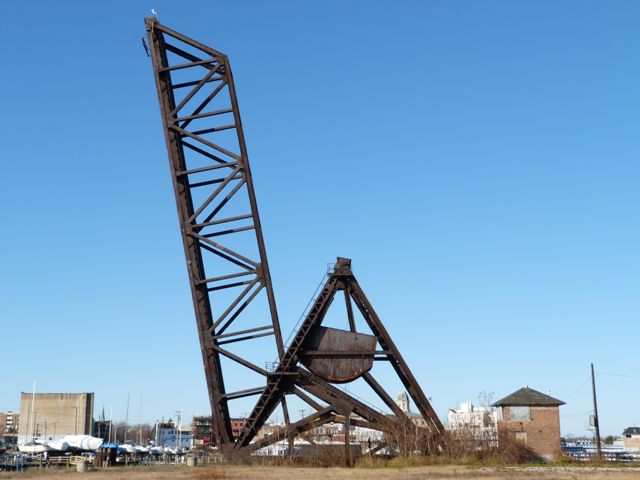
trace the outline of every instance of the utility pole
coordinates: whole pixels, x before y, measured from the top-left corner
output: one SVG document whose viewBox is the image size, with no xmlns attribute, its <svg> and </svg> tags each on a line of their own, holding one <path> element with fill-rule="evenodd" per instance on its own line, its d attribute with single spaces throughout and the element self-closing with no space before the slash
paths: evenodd
<svg viewBox="0 0 640 480">
<path fill-rule="evenodd" d="M 594 366 L 592 362 L 591 365 L 592 390 L 594 409 L 594 423 L 596 439 L 596 444 L 597 460 L 601 460 L 601 445 L 599 424 L 599 420 L 597 406 L 597 402 L 595 380 Z"/>
<path fill-rule="evenodd" d="M 180 449 L 181 445 L 181 426 L 182 414 L 182 410 L 177 410 L 179 411 L 176 411 L 178 427 L 176 431 L 176 449 Z"/>
</svg>

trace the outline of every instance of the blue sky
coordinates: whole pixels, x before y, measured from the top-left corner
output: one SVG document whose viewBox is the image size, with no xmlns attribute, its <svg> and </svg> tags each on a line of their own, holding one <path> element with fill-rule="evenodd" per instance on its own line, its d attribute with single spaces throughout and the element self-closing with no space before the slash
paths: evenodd
<svg viewBox="0 0 640 480">
<path fill-rule="evenodd" d="M 209 409 L 150 62 L 142 49 L 143 19 L 155 7 L 163 23 L 228 54 L 232 62 L 276 293 L 285 338 L 304 308 L 327 264 L 339 256 L 352 257 L 358 278 L 442 418 L 449 409 L 488 390 L 497 400 L 526 384 L 566 401 L 561 418 L 563 433 L 583 434 L 590 409 L 589 362 L 597 364 L 602 432 L 617 434 L 626 426 L 640 425 L 640 373 L 637 360 L 640 271 L 639 168 L 640 70 L 638 65 L 640 4 L 631 1 L 251 2 L 4 2 L 0 7 L 3 76 L 0 90 L 3 174 L 0 178 L 3 232 L 0 238 L 0 311 L 3 365 L 0 409 L 18 408 L 20 390 L 29 391 L 35 377 L 40 391 L 96 391 L 96 405 L 124 418 L 127 394 L 131 394 L 131 417 L 151 421 L 183 409 L 186 416 Z"/>
</svg>

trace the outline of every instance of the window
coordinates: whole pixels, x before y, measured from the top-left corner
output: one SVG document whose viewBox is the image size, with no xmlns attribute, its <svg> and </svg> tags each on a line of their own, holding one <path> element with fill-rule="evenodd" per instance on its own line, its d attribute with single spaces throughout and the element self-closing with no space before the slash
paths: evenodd
<svg viewBox="0 0 640 480">
<path fill-rule="evenodd" d="M 527 433 L 525 432 L 515 432 L 515 437 L 516 441 L 521 443 L 526 446 L 527 444 Z"/>
<path fill-rule="evenodd" d="M 511 406 L 509 409 L 509 419 L 512 421 L 528 421 L 531 419 L 530 408 L 529 406 Z"/>
</svg>

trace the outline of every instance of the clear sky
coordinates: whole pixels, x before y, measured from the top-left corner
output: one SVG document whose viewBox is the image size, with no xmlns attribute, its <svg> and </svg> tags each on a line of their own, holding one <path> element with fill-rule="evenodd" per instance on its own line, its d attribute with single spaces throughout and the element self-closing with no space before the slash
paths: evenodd
<svg viewBox="0 0 640 480">
<path fill-rule="evenodd" d="M 602 433 L 619 434 L 625 426 L 640 425 L 640 374 L 638 358 L 640 291 L 640 142 L 639 2 L 619 1 L 236 2 L 238 1 L 3 2 L 0 6 L 1 84 L 1 159 L 0 314 L 2 346 L 0 409 L 18 409 L 20 391 L 29 391 L 35 377 L 38 391 L 95 391 L 97 414 L 102 406 L 124 419 L 127 395 L 131 396 L 130 417 L 143 419 L 205 413 L 209 408 L 150 61 L 142 49 L 143 19 L 155 7 L 163 23 L 228 54 L 232 62 L 280 314 L 286 336 L 307 303 L 327 264 L 339 255 L 351 257 L 359 279 L 442 419 L 461 401 L 476 400 L 482 390 L 500 398 L 527 384 L 566 401 L 561 418 L 563 433 L 583 434 L 590 410 L 589 362 L 597 366 Z"/>
</svg>

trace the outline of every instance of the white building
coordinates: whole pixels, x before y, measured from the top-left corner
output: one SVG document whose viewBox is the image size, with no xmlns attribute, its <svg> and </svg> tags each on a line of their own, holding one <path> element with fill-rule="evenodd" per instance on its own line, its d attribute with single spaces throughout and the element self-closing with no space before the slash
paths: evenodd
<svg viewBox="0 0 640 480">
<path fill-rule="evenodd" d="M 186 425 L 176 426 L 173 422 L 169 421 L 168 423 L 158 423 L 156 426 L 156 444 L 163 447 L 178 448 L 191 449 L 193 445 L 193 436 L 190 425 Z"/>
<path fill-rule="evenodd" d="M 359 443 L 364 444 L 368 443 L 369 441 L 376 442 L 384 440 L 384 432 L 377 430 L 364 427 L 357 426 L 353 428 L 351 435 L 353 440 Z"/>
<path fill-rule="evenodd" d="M 497 440 L 497 431 L 498 411 L 493 407 L 476 407 L 470 402 L 462 402 L 458 410 L 450 409 L 447 416 L 449 430 L 453 432 L 457 432 L 467 431 L 476 439 Z"/>
<path fill-rule="evenodd" d="M 640 427 L 629 427 L 623 430 L 622 439 L 625 449 L 629 451 L 636 452 L 640 451 Z"/>
</svg>

